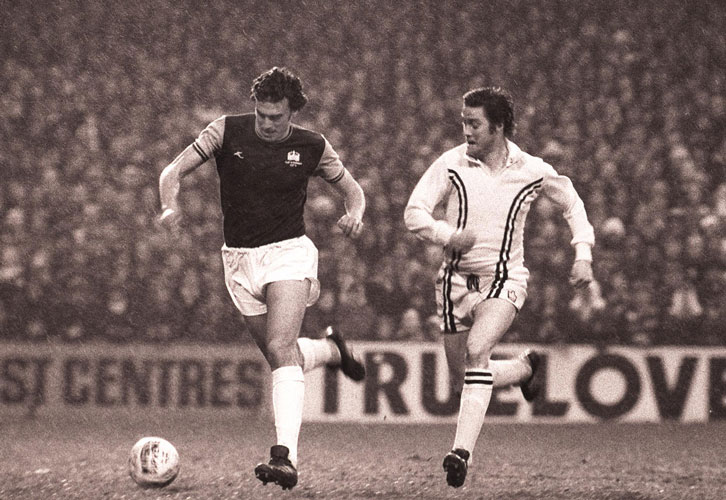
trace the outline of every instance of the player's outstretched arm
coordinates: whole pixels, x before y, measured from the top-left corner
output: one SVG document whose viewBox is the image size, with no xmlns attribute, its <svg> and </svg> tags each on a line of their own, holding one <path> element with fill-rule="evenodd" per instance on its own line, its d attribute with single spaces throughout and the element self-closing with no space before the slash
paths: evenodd
<svg viewBox="0 0 726 500">
<path fill-rule="evenodd" d="M 363 227 L 362 219 L 364 214 L 366 205 L 364 192 L 358 183 L 346 169 L 341 180 L 332 185 L 336 191 L 338 191 L 344 199 L 346 213 L 338 220 L 337 225 L 343 232 L 347 236 L 354 238 L 358 237 L 362 231 Z"/>
<path fill-rule="evenodd" d="M 169 164 L 162 172 L 159 179 L 159 188 L 161 204 L 161 214 L 159 219 L 162 225 L 169 229 L 175 229 L 179 227 L 181 216 L 179 209 L 178 202 L 182 178 L 203 164 L 205 162 L 194 149 L 191 144 Z"/>
</svg>

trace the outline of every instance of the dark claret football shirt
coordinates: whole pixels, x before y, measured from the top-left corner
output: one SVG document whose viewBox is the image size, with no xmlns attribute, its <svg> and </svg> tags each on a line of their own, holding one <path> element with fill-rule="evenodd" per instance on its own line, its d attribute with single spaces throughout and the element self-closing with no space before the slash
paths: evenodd
<svg viewBox="0 0 726 500">
<path fill-rule="evenodd" d="M 223 116 L 210 123 L 193 143 L 194 150 L 206 161 L 214 156 L 220 181 L 221 203 L 224 222 L 224 239 L 228 247 L 255 247 L 305 235 L 304 214 L 308 179 L 312 176 L 319 176 L 331 183 L 337 182 L 343 177 L 345 169 L 337 154 L 325 137 L 318 133 L 293 124 L 289 136 L 278 142 L 269 142 L 262 139 L 255 133 L 255 114 L 248 114 Z"/>
</svg>

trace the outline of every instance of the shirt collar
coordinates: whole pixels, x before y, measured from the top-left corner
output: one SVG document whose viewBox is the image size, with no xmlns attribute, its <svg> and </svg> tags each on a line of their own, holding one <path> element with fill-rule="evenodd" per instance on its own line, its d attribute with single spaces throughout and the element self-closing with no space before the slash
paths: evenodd
<svg viewBox="0 0 726 500">
<path fill-rule="evenodd" d="M 508 167 L 519 161 L 522 155 L 521 149 L 513 142 L 506 138 L 506 142 L 508 150 L 508 155 L 507 160 L 505 166 Z"/>
<path fill-rule="evenodd" d="M 522 152 L 520 148 L 513 142 L 505 138 L 508 151 L 508 153 L 504 168 L 507 168 L 518 162 L 521 157 Z M 482 166 L 485 164 L 483 162 L 464 153 L 465 158 L 470 162 Z M 464 144 L 464 151 L 466 151 L 466 144 Z"/>
</svg>

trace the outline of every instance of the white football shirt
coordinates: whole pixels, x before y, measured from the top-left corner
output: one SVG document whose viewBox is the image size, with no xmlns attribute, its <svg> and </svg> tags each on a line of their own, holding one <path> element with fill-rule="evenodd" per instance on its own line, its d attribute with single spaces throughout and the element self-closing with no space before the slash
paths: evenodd
<svg viewBox="0 0 726 500">
<path fill-rule="evenodd" d="M 584 205 L 568 177 L 558 174 L 553 167 L 542 160 L 526 153 L 511 141 L 507 141 L 509 153 L 505 167 L 494 174 L 486 165 L 466 155 L 467 144 L 462 144 L 444 153 L 427 170 L 417 184 L 411 195 L 404 214 L 405 224 L 419 238 L 445 246 L 456 230 L 471 229 L 477 234 L 473 248 L 463 253 L 447 251 L 445 264 L 460 272 L 526 281 L 529 274 L 524 265 L 524 249 L 523 240 L 525 220 L 533 202 L 542 193 L 560 208 L 572 234 L 571 244 L 585 243 L 590 246 L 576 246 L 580 258 L 591 259 L 589 249 L 594 243 L 594 231 L 587 218 Z M 444 203 L 446 217 L 442 220 L 434 220 L 433 211 L 440 203 Z"/>
</svg>

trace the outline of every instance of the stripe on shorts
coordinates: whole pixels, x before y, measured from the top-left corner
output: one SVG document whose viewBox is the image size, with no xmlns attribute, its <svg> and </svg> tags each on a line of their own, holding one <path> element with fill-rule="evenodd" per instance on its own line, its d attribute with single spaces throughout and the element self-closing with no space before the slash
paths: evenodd
<svg viewBox="0 0 726 500">
<path fill-rule="evenodd" d="M 453 312 L 453 303 L 451 299 L 451 282 L 453 270 L 452 270 L 451 266 L 446 266 L 444 271 L 442 291 L 443 297 L 443 310 L 444 332 L 447 333 L 456 333 L 455 318 Z"/>
</svg>

